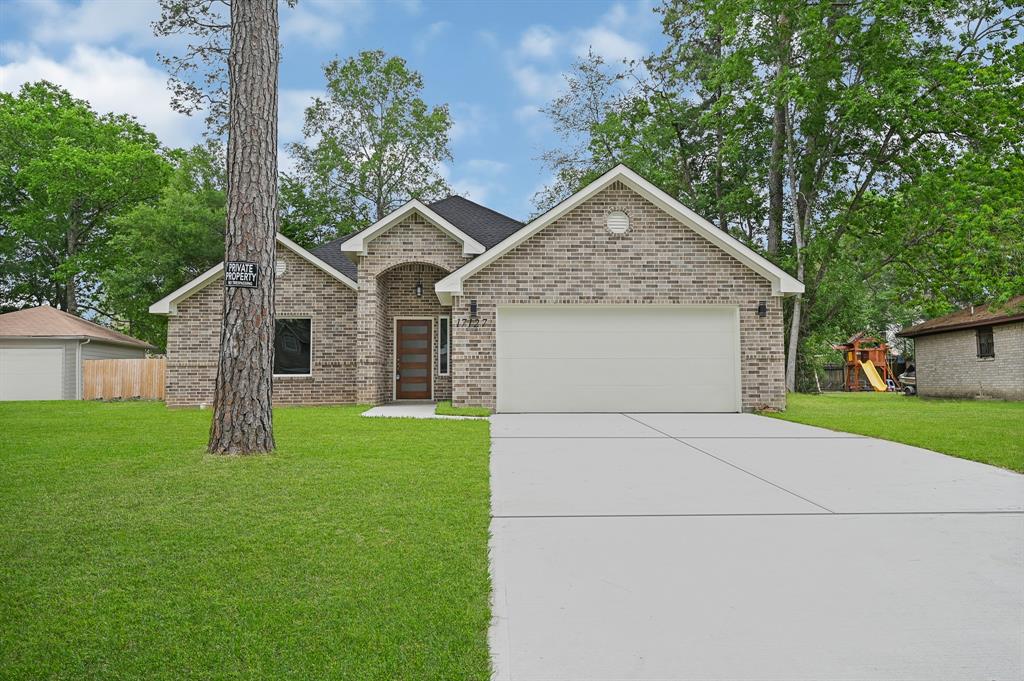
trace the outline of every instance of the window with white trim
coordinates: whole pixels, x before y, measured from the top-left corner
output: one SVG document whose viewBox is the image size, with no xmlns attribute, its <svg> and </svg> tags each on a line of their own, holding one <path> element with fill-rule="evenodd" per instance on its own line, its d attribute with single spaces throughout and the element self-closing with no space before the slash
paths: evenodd
<svg viewBox="0 0 1024 681">
<path fill-rule="evenodd" d="M 278 375 L 311 375 L 311 319 L 303 318 L 281 319 L 275 319 L 273 374 Z"/>
<path fill-rule="evenodd" d="M 439 319 L 438 334 L 438 375 L 449 375 L 450 371 L 450 317 L 442 315 Z"/>
</svg>

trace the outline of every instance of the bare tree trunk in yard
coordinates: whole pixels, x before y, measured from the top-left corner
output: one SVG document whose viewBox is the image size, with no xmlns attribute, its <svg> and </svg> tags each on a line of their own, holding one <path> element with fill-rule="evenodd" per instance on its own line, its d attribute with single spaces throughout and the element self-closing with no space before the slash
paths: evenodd
<svg viewBox="0 0 1024 681">
<path fill-rule="evenodd" d="M 228 59 L 229 91 L 227 224 L 225 238 L 225 261 L 255 261 L 260 275 L 257 288 L 225 287 L 222 333 L 209 447 L 210 453 L 250 453 L 271 451 L 274 447 L 272 423 L 272 394 L 275 244 L 277 220 L 277 139 L 279 46 L 277 0 L 238 0 L 231 3 L 231 43 Z"/>
</svg>

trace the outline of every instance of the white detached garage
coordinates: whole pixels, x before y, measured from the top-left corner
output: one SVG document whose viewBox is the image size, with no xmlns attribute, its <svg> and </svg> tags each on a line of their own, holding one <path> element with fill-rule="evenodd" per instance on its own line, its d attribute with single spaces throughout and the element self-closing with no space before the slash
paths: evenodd
<svg viewBox="0 0 1024 681">
<path fill-rule="evenodd" d="M 82 388 L 82 362 L 91 359 L 143 358 L 152 345 L 48 306 L 42 306 L 0 315 L 0 401 L 19 400 L 65 400 L 80 399 Z"/>
</svg>

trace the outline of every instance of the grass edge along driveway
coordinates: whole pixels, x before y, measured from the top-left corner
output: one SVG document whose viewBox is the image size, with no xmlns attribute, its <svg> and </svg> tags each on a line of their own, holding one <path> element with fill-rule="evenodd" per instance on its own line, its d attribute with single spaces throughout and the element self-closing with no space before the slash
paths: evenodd
<svg viewBox="0 0 1024 681">
<path fill-rule="evenodd" d="M 859 393 L 831 392 L 818 395 L 789 393 L 787 411 L 774 413 L 764 412 L 765 416 L 903 443 L 1024 473 L 1024 402 L 938 399 L 908 397 L 898 393 Z"/>
<path fill-rule="evenodd" d="M 491 674 L 487 643 L 490 589 L 487 561 L 489 510 L 487 421 L 370 419 L 359 416 L 364 407 L 275 408 L 276 453 L 267 456 L 217 457 L 204 453 L 211 413 L 197 410 L 169 410 L 159 403 L 0 403 L 0 524 L 0 678 L 191 679 L 484 679 Z"/>
</svg>

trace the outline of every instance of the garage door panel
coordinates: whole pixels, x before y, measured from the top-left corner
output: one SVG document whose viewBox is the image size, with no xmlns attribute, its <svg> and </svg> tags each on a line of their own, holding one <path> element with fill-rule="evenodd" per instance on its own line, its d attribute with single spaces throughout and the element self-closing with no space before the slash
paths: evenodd
<svg viewBox="0 0 1024 681">
<path fill-rule="evenodd" d="M 732 320 L 735 310 L 726 307 L 666 306 L 655 305 L 647 306 L 531 306 L 506 306 L 501 308 L 501 331 L 607 331 L 610 318 L 631 324 L 668 330 L 687 330 L 706 327 L 708 320 Z M 677 314 L 682 310 L 686 310 L 685 315 Z M 565 311 L 571 308 L 571 314 Z M 611 311 L 614 317 L 608 317 Z"/>
<path fill-rule="evenodd" d="M 671 330 L 650 332 L 609 330 L 601 331 L 507 331 L 503 329 L 498 350 L 499 357 L 512 358 L 545 357 L 549 358 L 570 357 L 608 358 L 613 357 L 667 357 L 684 356 L 699 358 L 733 357 L 733 335 L 727 332 L 705 331 L 697 329 L 687 332 Z"/>
<path fill-rule="evenodd" d="M 624 411 L 736 411 L 738 406 L 737 310 L 729 307 L 641 306 L 509 306 L 499 308 L 497 330 L 498 411 L 521 412 Z"/>
<path fill-rule="evenodd" d="M 578 387 L 605 385 L 636 386 L 684 386 L 692 384 L 710 385 L 721 382 L 722 375 L 734 377 L 732 358 L 704 359 L 697 361 L 678 358 L 578 359 L 550 358 L 506 358 L 499 361 L 502 375 L 516 375 L 518 381 L 525 385 L 548 385 Z"/>
<path fill-rule="evenodd" d="M 64 350 L 60 348 L 0 348 L 0 400 L 58 400 L 63 398 L 63 372 Z"/>
</svg>

